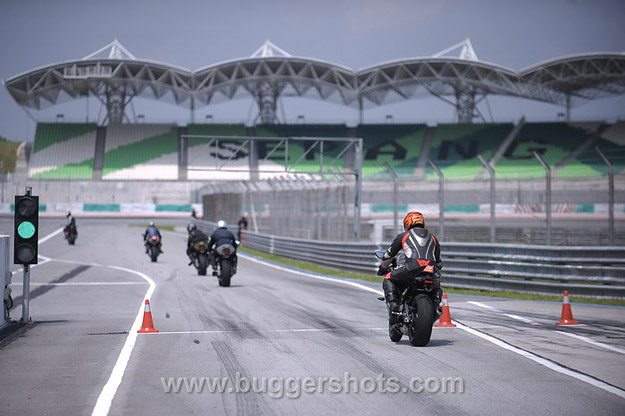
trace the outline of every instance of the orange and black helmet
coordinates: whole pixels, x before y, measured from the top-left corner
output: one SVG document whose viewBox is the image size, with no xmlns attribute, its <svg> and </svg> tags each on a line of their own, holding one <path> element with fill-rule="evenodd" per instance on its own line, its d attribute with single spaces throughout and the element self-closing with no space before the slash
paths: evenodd
<svg viewBox="0 0 625 416">
<path fill-rule="evenodd" d="M 403 226 L 406 231 L 412 228 L 417 226 L 424 227 L 425 225 L 425 220 L 423 214 L 417 211 L 412 211 L 407 213 L 403 221 Z"/>
</svg>

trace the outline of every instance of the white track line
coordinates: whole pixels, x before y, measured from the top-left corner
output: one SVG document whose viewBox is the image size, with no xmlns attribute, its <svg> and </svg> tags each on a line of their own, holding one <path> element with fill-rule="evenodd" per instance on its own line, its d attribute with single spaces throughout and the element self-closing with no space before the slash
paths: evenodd
<svg viewBox="0 0 625 416">
<path fill-rule="evenodd" d="M 538 323 L 530 319 L 526 318 L 516 315 L 512 314 L 504 313 L 504 315 L 513 319 L 518 320 L 523 322 L 532 324 L 537 325 Z"/>
<path fill-rule="evenodd" d="M 490 342 L 495 345 L 522 356 L 556 372 L 572 377 L 576 379 L 604 390 L 625 399 L 625 391 L 586 375 L 570 369 L 507 343 L 487 334 L 483 333 L 456 321 L 457 328 Z M 280 270 L 317 279 L 346 285 L 382 295 L 383 292 L 357 283 L 328 277 L 323 277 L 299 271 L 290 270 L 286 268 L 251 257 L 243 253 L 242 257 L 257 263 Z M 484 305 L 488 309 L 494 308 Z M 475 305 L 475 302 L 469 301 Z"/>
<path fill-rule="evenodd" d="M 38 243 L 41 244 L 47 241 L 63 231 L 64 228 L 62 227 L 45 236 L 38 240 Z"/>
<path fill-rule="evenodd" d="M 113 286 L 118 285 L 145 285 L 145 282 L 76 282 L 54 283 L 35 283 L 31 282 L 30 285 L 33 286 L 105 286 L 109 285 Z M 12 283 L 13 286 L 18 286 L 23 285 L 23 283 Z"/>
<path fill-rule="evenodd" d="M 466 303 L 470 304 L 483 308 L 492 310 L 496 310 L 497 309 L 493 307 L 480 302 L 474 301 L 467 301 Z"/>
<path fill-rule="evenodd" d="M 37 265 L 41 265 L 53 261 L 64 263 L 86 265 L 94 267 L 103 267 L 121 271 L 139 276 L 148 283 L 149 287 L 144 296 L 137 314 L 129 331 L 128 335 L 109 378 L 102 390 L 92 411 L 92 415 L 103 416 L 108 415 L 112 401 L 121 382 L 132 352 L 134 348 L 143 317 L 144 307 L 145 300 L 151 297 L 155 289 L 155 283 L 150 277 L 143 273 L 132 269 L 118 266 L 79 262 L 68 260 L 59 260 L 50 258 L 43 256 L 39 256 L 44 260 Z M 45 242 L 62 232 L 64 228 L 60 228 L 38 240 L 40 244 Z M 13 274 L 17 273 L 20 270 L 15 270 Z"/>
<path fill-rule="evenodd" d="M 507 350 L 520 355 L 556 372 L 566 375 L 587 383 L 625 399 L 625 391 L 598 380 L 565 367 L 561 365 L 514 346 L 487 334 L 481 332 L 467 326 L 456 321 L 457 327 L 467 332 L 479 337 Z"/>
<path fill-rule="evenodd" d="M 594 345 L 613 351 L 618 353 L 625 354 L 625 350 L 606 344 L 599 342 L 583 336 L 562 331 L 555 331 L 558 333 L 571 337 L 575 338 Z"/>
<path fill-rule="evenodd" d="M 315 275 L 310 273 L 294 270 L 274 264 L 266 262 L 242 253 L 239 253 L 238 255 L 245 258 L 250 261 L 265 265 L 283 271 L 293 274 L 296 274 L 319 280 L 337 283 L 358 288 L 363 290 L 383 296 L 383 292 L 379 290 L 374 289 L 365 285 L 350 281 Z M 380 278 L 380 283 L 382 280 Z"/>
<path fill-rule="evenodd" d="M 41 244 L 49 240 L 63 231 L 63 227 L 60 228 L 47 235 L 43 237 L 38 240 L 38 244 Z M 39 255 L 38 257 L 42 259 L 42 261 L 37 264 L 34 264 L 30 266 L 31 269 L 42 265 L 50 261 L 50 259 L 46 257 Z M 17 274 L 18 273 L 24 269 L 22 267 L 11 272 L 12 276 Z"/>
<path fill-rule="evenodd" d="M 516 315 L 512 314 L 504 313 L 504 315 L 510 318 L 527 323 L 534 325 L 540 325 L 540 324 L 532 320 Z M 497 308 L 490 306 L 480 302 L 474 301 L 467 301 L 466 303 L 474 305 L 483 308 L 495 311 L 499 311 Z"/>
<path fill-rule="evenodd" d="M 145 294 L 133 323 L 129 331 L 125 342 L 121 350 L 115 365 L 107 382 L 104 386 L 99 396 L 92 412 L 92 415 L 104 416 L 108 415 L 113 399 L 122 380 L 133 349 L 136 343 L 137 336 L 142 322 L 143 317 L 145 300 L 151 297 L 155 289 L 155 283 L 150 277 L 143 273 L 138 271 L 118 266 L 107 265 L 106 267 L 111 269 L 118 270 L 137 275 L 146 281 L 150 285 Z"/>
</svg>

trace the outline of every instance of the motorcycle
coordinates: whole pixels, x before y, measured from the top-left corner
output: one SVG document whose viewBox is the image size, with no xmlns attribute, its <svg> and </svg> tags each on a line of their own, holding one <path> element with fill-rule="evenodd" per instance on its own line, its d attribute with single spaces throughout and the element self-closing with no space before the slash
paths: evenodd
<svg viewBox="0 0 625 416">
<path fill-rule="evenodd" d="M 152 262 L 157 262 L 158 257 L 161 252 L 160 245 L 160 239 L 157 235 L 153 235 L 146 240 L 145 244 L 147 249 L 147 253 L 150 258 Z"/>
<path fill-rule="evenodd" d="M 77 228 L 74 226 L 67 225 L 64 229 L 64 234 L 65 238 L 68 242 L 69 245 L 75 245 L 75 242 L 77 238 L 78 233 L 77 232 Z"/>
<path fill-rule="evenodd" d="M 194 266 L 197 270 L 200 276 L 206 275 L 209 263 L 209 257 L 208 242 L 203 240 L 196 242 L 192 244 L 191 249 L 191 261 Z"/>
<path fill-rule="evenodd" d="M 418 269 L 409 273 L 417 277 L 411 278 L 410 282 L 401 294 L 400 301 L 400 314 L 394 324 L 389 321 L 389 338 L 394 342 L 399 342 L 404 334 L 408 336 L 410 344 L 414 346 L 426 346 L 430 340 L 433 325 L 439 315 L 439 311 L 435 306 L 440 289 L 434 284 L 437 272 L 435 266 L 426 260 L 418 260 Z M 394 258 L 387 271 L 391 272 L 398 269 L 396 260 Z M 383 259 L 384 251 L 378 250 L 374 253 L 378 259 Z M 385 297 L 378 297 L 380 301 L 385 301 Z"/>
<path fill-rule="evenodd" d="M 212 254 L 213 256 L 213 263 L 217 268 L 212 274 L 218 277 L 219 286 L 226 287 L 230 286 L 232 277 L 236 272 L 238 260 L 236 254 L 236 250 L 240 243 L 237 239 L 233 244 L 223 244 L 215 248 Z"/>
</svg>

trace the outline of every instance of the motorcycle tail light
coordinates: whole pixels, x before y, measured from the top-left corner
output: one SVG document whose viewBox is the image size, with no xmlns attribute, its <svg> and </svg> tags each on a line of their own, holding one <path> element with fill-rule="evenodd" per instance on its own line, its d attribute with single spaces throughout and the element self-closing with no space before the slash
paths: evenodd
<svg viewBox="0 0 625 416">
<path fill-rule="evenodd" d="M 227 248 L 223 250 L 223 254 L 226 256 L 229 256 L 231 253 L 230 249 Z"/>
<path fill-rule="evenodd" d="M 156 236 L 152 236 L 151 238 L 154 242 L 155 241 L 158 239 Z"/>
</svg>

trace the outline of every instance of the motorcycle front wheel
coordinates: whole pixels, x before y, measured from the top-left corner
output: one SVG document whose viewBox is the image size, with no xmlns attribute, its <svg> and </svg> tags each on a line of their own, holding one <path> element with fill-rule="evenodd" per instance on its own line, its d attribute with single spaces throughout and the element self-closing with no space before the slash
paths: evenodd
<svg viewBox="0 0 625 416">
<path fill-rule="evenodd" d="M 157 248 L 153 246 L 151 247 L 150 248 L 150 257 L 152 262 L 157 262 L 158 255 L 159 253 Z"/>
<path fill-rule="evenodd" d="M 431 299 L 428 295 L 422 294 L 418 294 L 415 300 L 417 312 L 417 317 L 413 321 L 409 329 L 409 340 L 412 346 L 423 346 L 427 345 L 431 337 L 431 336 L 435 313 L 433 304 Z"/>
</svg>

